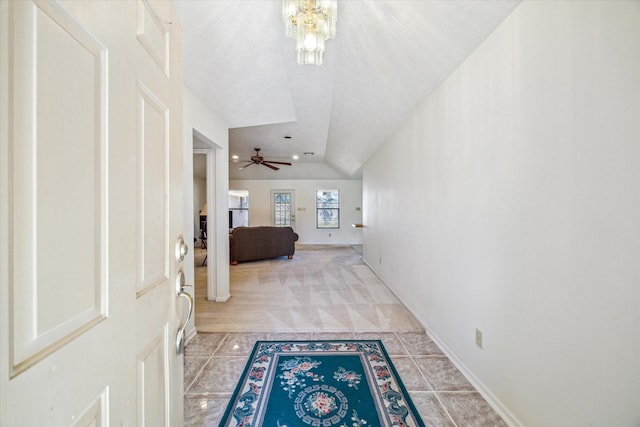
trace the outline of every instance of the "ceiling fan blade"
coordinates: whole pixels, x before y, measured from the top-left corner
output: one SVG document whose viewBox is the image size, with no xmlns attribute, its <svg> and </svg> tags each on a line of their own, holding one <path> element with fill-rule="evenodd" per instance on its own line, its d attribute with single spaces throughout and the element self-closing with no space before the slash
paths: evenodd
<svg viewBox="0 0 640 427">
<path fill-rule="evenodd" d="M 263 163 L 268 163 L 284 165 L 292 165 L 292 163 L 286 162 L 270 161 L 264 160 Z"/>
<path fill-rule="evenodd" d="M 239 168 L 239 170 L 241 170 L 245 168 L 254 164 L 254 162 L 251 162 L 247 164 L 246 165 Z"/>
<path fill-rule="evenodd" d="M 276 167 L 269 164 L 265 162 L 262 162 L 261 164 L 271 169 L 275 170 L 279 170 L 280 169 Z"/>
</svg>

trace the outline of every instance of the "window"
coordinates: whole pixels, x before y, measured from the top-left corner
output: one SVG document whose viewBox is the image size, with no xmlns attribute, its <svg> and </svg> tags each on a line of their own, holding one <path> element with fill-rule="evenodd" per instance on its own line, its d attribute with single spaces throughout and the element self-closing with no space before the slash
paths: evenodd
<svg viewBox="0 0 640 427">
<path fill-rule="evenodd" d="M 241 226 L 248 226 L 249 224 L 248 218 L 249 210 L 249 194 L 247 190 L 229 190 L 229 227 L 230 229 Z"/>
<path fill-rule="evenodd" d="M 340 228 L 340 212 L 339 190 L 316 190 L 316 227 L 319 229 L 336 229 Z"/>
</svg>

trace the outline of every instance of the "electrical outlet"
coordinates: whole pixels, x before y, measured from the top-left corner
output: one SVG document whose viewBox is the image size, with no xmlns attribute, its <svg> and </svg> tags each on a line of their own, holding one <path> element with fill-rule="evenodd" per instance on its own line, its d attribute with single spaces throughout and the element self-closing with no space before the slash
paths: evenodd
<svg viewBox="0 0 640 427">
<path fill-rule="evenodd" d="M 477 329 L 475 329 L 475 342 L 478 347 L 482 349 L 483 349 L 483 334 L 481 330 Z"/>
</svg>

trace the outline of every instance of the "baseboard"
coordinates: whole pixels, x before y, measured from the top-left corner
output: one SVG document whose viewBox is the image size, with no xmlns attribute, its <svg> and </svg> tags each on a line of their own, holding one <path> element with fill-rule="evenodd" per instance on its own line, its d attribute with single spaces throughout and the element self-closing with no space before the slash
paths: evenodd
<svg viewBox="0 0 640 427">
<path fill-rule="evenodd" d="M 365 258 L 362 258 L 363 261 L 407 310 L 412 314 L 425 330 L 427 335 L 432 339 L 449 359 L 482 396 L 488 403 L 503 419 L 510 427 L 522 427 L 524 426 L 502 403 L 473 373 L 457 356 L 454 352 L 449 349 L 444 343 L 416 314 L 390 286 L 385 281 L 377 271 L 369 264 Z"/>
<path fill-rule="evenodd" d="M 363 256 L 362 261 L 369 267 L 376 276 L 399 301 L 406 310 L 411 313 L 421 326 L 426 330 L 428 330 L 427 326 L 416 314 L 411 308 L 407 306 L 403 300 L 399 296 L 394 289 L 389 286 L 381 276 L 367 261 Z"/>
<path fill-rule="evenodd" d="M 444 343 L 435 333 L 428 328 L 426 328 L 427 335 L 432 339 L 456 367 L 476 389 L 496 412 L 497 412 L 510 427 L 522 427 L 525 425 L 519 421 L 512 412 L 507 409 L 502 403 L 472 372 Z"/>
<path fill-rule="evenodd" d="M 231 296 L 231 294 L 230 293 L 225 296 L 221 297 L 216 297 L 215 302 L 228 302 L 230 300 Z"/>
</svg>

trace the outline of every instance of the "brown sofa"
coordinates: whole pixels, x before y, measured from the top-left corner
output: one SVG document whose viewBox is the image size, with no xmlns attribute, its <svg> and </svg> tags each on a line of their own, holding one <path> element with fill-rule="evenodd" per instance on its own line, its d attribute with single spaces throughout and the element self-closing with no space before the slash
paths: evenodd
<svg viewBox="0 0 640 427">
<path fill-rule="evenodd" d="M 298 240 L 298 236 L 291 227 L 257 226 L 259 227 L 238 227 L 232 230 L 229 236 L 230 254 L 230 261 L 232 265 L 245 261 L 256 260 L 286 256 L 290 259 L 294 256 L 295 246 L 294 242 Z"/>
</svg>

